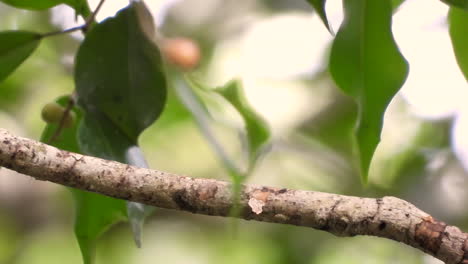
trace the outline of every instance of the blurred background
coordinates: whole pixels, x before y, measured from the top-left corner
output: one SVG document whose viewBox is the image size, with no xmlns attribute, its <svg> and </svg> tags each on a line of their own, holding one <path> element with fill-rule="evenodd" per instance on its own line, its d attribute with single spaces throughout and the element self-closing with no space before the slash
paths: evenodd
<svg viewBox="0 0 468 264">
<path fill-rule="evenodd" d="M 188 36 L 199 42 L 204 54 L 202 64 L 192 76 L 213 87 L 221 85 L 235 77 L 242 79 L 249 102 L 267 121 L 273 131 L 272 147 L 247 182 L 257 184 L 371 197 L 390 195 L 406 199 L 441 220 L 468 230 L 468 207 L 464 204 L 468 197 L 468 136 L 468 86 L 455 62 L 447 30 L 446 16 L 448 7 L 436 0 L 407 0 L 395 11 L 393 27 L 395 38 L 410 66 L 410 74 L 402 90 L 395 96 L 386 113 L 381 142 L 373 159 L 368 186 L 362 186 L 353 166 L 350 142 L 345 133 L 351 126 L 356 107 L 351 99 L 343 95 L 335 86 L 327 71 L 328 51 L 333 38 L 305 0 L 147 0 L 160 31 L 169 36 Z M 433 258 L 393 241 L 369 237 L 337 238 L 327 233 L 306 228 L 244 221 L 238 221 L 238 233 L 230 233 L 230 225 L 236 220 L 158 209 L 146 223 L 142 249 L 135 248 L 128 224 L 120 224 L 106 233 L 98 245 L 98 263 L 428 263 L 440 263 Z M 5 169 L 0 169 L 0 263 L 19 264 L 81 263 L 80 251 L 73 235 L 73 202 L 69 191 L 58 185 L 38 181 Z M 39 114 L 43 105 L 73 91 L 73 59 L 82 37 L 79 33 L 46 38 L 35 53 L 13 74 L 0 85 L 0 126 L 22 136 L 38 140 L 45 125 Z M 190 114 L 170 95 L 167 108 L 159 121 L 145 131 L 139 141 L 152 168 L 191 176 L 229 180 L 222 165 L 198 130 Z M 18 10 L 0 3 L 0 30 L 26 30 L 48 32 L 79 25 L 71 8 L 60 5 L 51 11 L 37 12 Z M 216 101 L 212 106 L 215 119 L 213 125 L 225 148 L 235 157 L 241 156 L 241 144 L 235 127 L 239 119 L 228 106 Z M 327 9 L 333 30 L 337 32 L 342 19 L 341 0 L 328 0 Z M 104 19 L 127 5 L 129 1 L 114 0 L 105 2 L 97 20 Z M 97 1 L 90 0 L 91 8 L 95 7 Z"/>
</svg>

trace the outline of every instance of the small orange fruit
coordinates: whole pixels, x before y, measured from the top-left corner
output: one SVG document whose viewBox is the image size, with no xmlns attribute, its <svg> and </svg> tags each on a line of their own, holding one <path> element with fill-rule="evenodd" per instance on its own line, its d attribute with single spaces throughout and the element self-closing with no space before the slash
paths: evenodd
<svg viewBox="0 0 468 264">
<path fill-rule="evenodd" d="M 201 55 L 200 49 L 197 43 L 192 40 L 188 38 L 179 37 L 177 38 L 169 38 L 164 40 L 162 46 L 162 51 L 165 58 L 171 63 L 183 70 L 188 71 L 194 69 L 198 65 L 200 61 Z"/>
</svg>

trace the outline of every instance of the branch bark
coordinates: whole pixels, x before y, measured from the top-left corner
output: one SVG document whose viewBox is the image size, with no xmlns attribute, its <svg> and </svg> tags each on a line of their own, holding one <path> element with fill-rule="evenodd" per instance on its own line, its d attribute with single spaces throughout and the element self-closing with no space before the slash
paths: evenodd
<svg viewBox="0 0 468 264">
<path fill-rule="evenodd" d="M 273 188 L 264 186 L 244 185 L 239 202 L 242 209 L 239 217 L 243 219 L 311 227 L 329 232 L 338 236 L 368 235 L 386 238 L 401 242 L 421 250 L 447 263 L 454 264 L 468 264 L 468 234 L 455 227 L 436 220 L 406 201 L 393 197 L 385 197 L 376 199 L 356 197 L 309 191 Z M 231 185 L 227 182 L 210 179 L 192 178 L 144 168 L 139 168 L 120 163 L 69 152 L 29 139 L 18 137 L 0 128 L 0 166 L 8 168 L 31 176 L 39 180 L 48 181 L 117 198 L 169 209 L 181 210 L 199 214 L 222 216 L 228 216 L 233 203 Z"/>
</svg>

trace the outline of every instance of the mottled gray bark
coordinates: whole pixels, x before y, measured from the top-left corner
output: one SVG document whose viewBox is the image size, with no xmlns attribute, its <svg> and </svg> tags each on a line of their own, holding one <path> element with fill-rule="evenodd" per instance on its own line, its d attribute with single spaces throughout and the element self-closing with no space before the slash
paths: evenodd
<svg viewBox="0 0 468 264">
<path fill-rule="evenodd" d="M 241 209 L 239 217 L 244 219 L 311 227 L 329 232 L 339 236 L 371 235 L 395 240 L 417 248 L 447 263 L 468 264 L 468 234 L 455 227 L 436 220 L 410 203 L 394 197 L 372 199 L 301 190 L 281 189 L 262 186 L 244 185 L 239 203 Z M 15 136 L 4 129 L 0 129 L 0 165 L 35 178 L 102 194 L 113 197 L 164 208 L 182 210 L 205 215 L 228 216 L 233 203 L 231 185 L 227 182 L 210 179 L 192 178 L 144 168 L 139 168 L 120 163 L 68 152 L 36 141 Z"/>
</svg>

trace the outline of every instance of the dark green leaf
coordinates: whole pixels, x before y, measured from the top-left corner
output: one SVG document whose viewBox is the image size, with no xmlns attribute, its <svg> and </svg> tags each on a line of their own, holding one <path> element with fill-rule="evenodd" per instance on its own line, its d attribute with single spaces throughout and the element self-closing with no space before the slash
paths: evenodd
<svg viewBox="0 0 468 264">
<path fill-rule="evenodd" d="M 345 19 L 333 43 L 329 66 L 331 74 L 336 83 L 346 94 L 350 95 L 357 101 L 359 108 L 359 114 L 356 129 L 356 135 L 359 151 L 361 173 L 363 182 L 367 182 L 368 169 L 374 152 L 380 140 L 380 134 L 385 110 L 390 101 L 403 84 L 406 78 L 408 70 L 408 65 L 400 53 L 396 45 L 391 32 L 392 6 L 391 1 L 387 0 L 378 1 L 370 0 L 344 0 Z"/>
<path fill-rule="evenodd" d="M 118 161 L 124 163 L 129 163 L 129 160 L 138 158 L 133 157 L 135 151 L 139 151 L 139 148 L 111 122 L 108 118 L 98 111 L 92 112 L 87 111 L 80 125 L 78 132 L 78 143 L 82 152 L 85 154 L 95 156 L 106 159 Z M 92 258 L 91 252 L 93 252 L 96 239 L 111 225 L 117 222 L 125 219 L 126 209 L 126 202 L 101 195 L 85 193 L 76 193 L 75 198 L 81 205 L 79 209 L 81 213 L 77 217 L 76 231 L 84 259 Z"/>
<path fill-rule="evenodd" d="M 457 62 L 466 79 L 468 80 L 468 11 L 453 7 L 449 10 L 449 30 L 452 43 Z"/>
<path fill-rule="evenodd" d="M 330 26 L 329 22 L 327 18 L 325 7 L 326 0 L 307 0 L 313 7 L 317 13 L 327 29 L 330 33 L 334 33 L 333 32 Z"/>
<path fill-rule="evenodd" d="M 75 200 L 75 234 L 82 252 L 85 264 L 92 263 L 94 249 L 94 245 L 97 239 L 108 227 L 117 222 L 125 219 L 125 202 L 93 193 L 82 191 L 77 189 L 69 188 L 72 193 Z M 80 149 L 77 138 L 78 124 L 81 122 L 83 114 L 76 106 L 72 111 L 75 113 L 76 119 L 74 123 L 71 127 L 67 127 L 63 129 L 58 138 L 51 143 L 54 146 L 65 150 L 79 153 L 83 153 Z M 40 140 L 47 143 L 57 129 L 57 124 L 48 124 L 44 130 Z M 65 96 L 58 99 L 57 103 L 64 107 L 68 105 L 69 97 Z"/>
<path fill-rule="evenodd" d="M 79 244 L 85 264 L 90 264 L 94 262 L 94 258 L 95 246 L 98 238 L 110 227 L 117 222 L 126 220 L 126 210 L 125 201 L 118 200 L 95 193 L 87 192 L 76 189 L 71 189 L 75 202 L 76 209 L 75 222 L 75 234 Z"/>
<path fill-rule="evenodd" d="M 461 8 L 465 10 L 468 10 L 468 1 L 466 0 L 443 0 L 441 1 L 453 7 L 456 7 Z"/>
<path fill-rule="evenodd" d="M 3 32 L 0 32 L 0 81 L 4 80 L 10 74 L 27 58 L 29 57 L 39 44 L 41 39 L 41 35 L 36 33 L 24 31 L 7 31 Z"/>
<path fill-rule="evenodd" d="M 265 121 L 254 111 L 246 100 L 240 80 L 232 80 L 222 87 L 217 89 L 217 90 L 239 113 L 242 117 L 244 121 L 247 137 L 247 144 L 249 155 L 249 170 L 253 167 L 255 162 L 263 150 L 271 135 L 269 128 Z"/>
<path fill-rule="evenodd" d="M 75 72 L 75 78 L 80 105 L 85 109 L 85 117 L 78 134 L 81 149 L 86 154 L 142 167 L 147 167 L 144 157 L 136 143 L 140 133 L 157 119 L 163 110 L 166 99 L 166 84 L 162 69 L 161 57 L 154 41 L 155 31 L 153 20 L 145 5 L 141 2 L 134 2 L 120 12 L 114 18 L 110 18 L 95 26 L 88 33 L 77 54 Z M 128 203 L 128 213 L 136 242 L 140 244 L 141 225 L 144 217 L 151 208 L 135 203 Z M 84 249 L 92 247 L 89 241 Z"/>
<path fill-rule="evenodd" d="M 78 52 L 76 60 L 75 77 L 80 104 L 87 110 L 98 109 L 119 129 L 134 143 L 141 132 L 157 119 L 164 107 L 166 99 L 166 84 L 162 69 L 160 53 L 153 41 L 155 31 L 151 17 L 146 8 L 142 2 L 133 2 L 129 7 L 119 11 L 116 17 L 107 19 L 101 23 L 93 27 L 86 37 Z"/>
<path fill-rule="evenodd" d="M 19 8 L 33 10 L 42 10 L 50 8 L 60 4 L 67 4 L 73 7 L 78 7 L 86 1 L 84 0 L 0 0 L 2 2 L 9 5 Z"/>
<path fill-rule="evenodd" d="M 131 140 L 108 119 L 105 115 L 98 111 L 86 111 L 83 121 L 80 126 L 78 132 L 78 141 L 81 151 L 87 155 L 91 155 L 105 159 L 123 162 L 127 161 L 127 153 L 132 148 L 137 148 L 136 144 Z"/>
<path fill-rule="evenodd" d="M 91 155 L 140 167 L 148 167 L 146 161 L 140 148 L 126 137 L 111 121 L 102 114 L 98 112 L 87 112 L 84 121 L 81 125 L 78 134 L 79 144 L 82 150 L 86 154 Z M 127 210 L 129 219 L 137 246 L 141 247 L 141 230 L 144 219 L 154 208 L 137 203 L 127 202 Z M 107 204 L 112 202 L 125 211 L 125 202 L 101 196 L 95 196 L 92 200 L 100 199 L 101 200 L 108 199 Z M 112 219 L 114 219 L 111 214 L 104 213 L 99 217 L 104 220 L 108 219 L 108 225 L 113 224 Z M 88 205 L 91 209 L 94 208 L 94 204 L 90 201 Z M 95 233 L 95 239 L 103 230 L 96 230 L 100 232 Z M 99 228 L 103 229 L 108 226 L 102 224 Z M 85 242 L 89 249 L 91 241 Z"/>
</svg>

